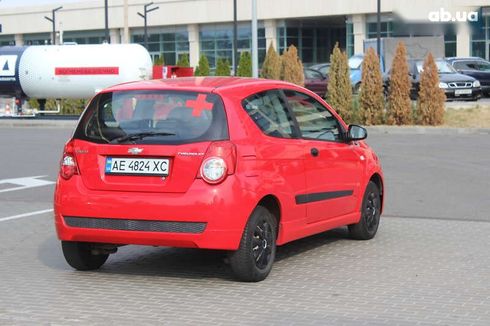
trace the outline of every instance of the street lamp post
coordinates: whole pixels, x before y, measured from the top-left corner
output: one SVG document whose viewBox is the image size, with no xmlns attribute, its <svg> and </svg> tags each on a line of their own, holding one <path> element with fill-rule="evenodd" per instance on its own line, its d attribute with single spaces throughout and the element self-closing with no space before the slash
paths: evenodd
<svg viewBox="0 0 490 326">
<path fill-rule="evenodd" d="M 376 27 L 377 43 L 376 41 L 377 47 L 377 54 L 380 59 L 381 53 L 380 55 L 381 47 L 381 16 L 380 12 L 381 10 L 381 0 L 377 0 L 377 18 Z"/>
<path fill-rule="evenodd" d="M 237 63 L 238 59 L 237 50 L 237 0 L 232 0 L 234 1 L 233 6 L 233 17 L 234 15 L 233 22 L 233 56 L 232 54 L 233 62 L 233 70 L 234 76 L 237 76 Z"/>
<path fill-rule="evenodd" d="M 252 57 L 252 77 L 257 78 L 258 78 L 258 37 L 257 16 L 257 0 L 252 0 L 252 28 L 251 26 L 252 34 L 252 49 L 251 53 Z"/>
<path fill-rule="evenodd" d="M 147 24 L 147 15 L 148 13 L 156 10 L 160 8 L 158 6 L 150 9 L 147 8 L 152 5 L 153 5 L 153 1 L 149 3 L 144 5 L 144 14 L 139 13 L 141 12 L 136 13 L 144 19 L 144 45 L 147 50 L 148 48 L 148 43 Z"/>
<path fill-rule="evenodd" d="M 64 7 L 60 6 L 52 10 L 52 18 L 45 16 L 43 17 L 52 23 L 52 40 L 53 40 L 52 44 L 55 45 L 56 45 L 56 19 L 55 15 L 57 11 L 63 8 Z"/>
<path fill-rule="evenodd" d="M 104 7 L 105 5 L 105 41 L 106 43 L 110 43 L 109 29 L 108 16 L 108 0 L 105 0 Z"/>
</svg>

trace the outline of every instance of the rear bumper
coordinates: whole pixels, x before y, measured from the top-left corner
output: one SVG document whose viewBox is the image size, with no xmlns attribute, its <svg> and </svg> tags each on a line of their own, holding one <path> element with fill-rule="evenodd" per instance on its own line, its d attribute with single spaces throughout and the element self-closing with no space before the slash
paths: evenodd
<svg viewBox="0 0 490 326">
<path fill-rule="evenodd" d="M 85 187 L 79 176 L 75 176 L 68 181 L 59 179 L 55 193 L 55 224 L 59 240 L 108 243 L 121 245 L 128 244 L 234 250 L 238 248 L 244 227 L 256 203 L 255 194 L 242 190 L 234 176 L 230 176 L 220 185 L 211 186 L 197 179 L 186 193 L 153 193 L 98 191 L 90 190 Z"/>
</svg>

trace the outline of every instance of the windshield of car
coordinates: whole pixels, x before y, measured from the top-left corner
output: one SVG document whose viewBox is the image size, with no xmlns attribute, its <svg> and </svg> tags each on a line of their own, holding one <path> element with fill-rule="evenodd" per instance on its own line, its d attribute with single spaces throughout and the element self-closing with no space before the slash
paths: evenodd
<svg viewBox="0 0 490 326">
<path fill-rule="evenodd" d="M 453 63 L 453 67 L 458 70 L 464 70 L 483 71 L 490 71 L 490 63 L 486 61 L 480 60 L 462 61 L 458 60 Z"/>
<path fill-rule="evenodd" d="M 438 71 L 439 74 L 450 74 L 457 73 L 457 72 L 450 64 L 443 60 L 437 60 L 435 61 Z M 422 61 L 417 61 L 416 64 L 417 70 L 420 74 L 423 70 L 423 66 L 424 62 Z"/>
<path fill-rule="evenodd" d="M 330 66 L 330 64 L 318 64 L 316 65 L 310 67 L 310 68 L 318 71 L 324 76 L 327 76 L 329 72 Z"/>
<path fill-rule="evenodd" d="M 325 76 L 327 76 L 329 73 L 330 65 L 325 65 L 321 67 L 322 68 L 316 69 Z"/>
<path fill-rule="evenodd" d="M 308 79 L 323 79 L 323 78 L 322 74 L 318 71 L 311 69 L 305 69 L 304 72 L 305 78 Z"/>
<path fill-rule="evenodd" d="M 362 60 L 363 62 L 363 57 L 361 56 L 352 56 L 348 61 L 349 68 L 352 70 L 356 70 L 361 68 Z"/>
<path fill-rule="evenodd" d="M 83 114 L 74 136 L 76 138 L 98 143 L 119 144 L 123 143 L 156 144 L 178 144 L 203 141 L 228 140 L 228 129 L 222 101 L 217 95 L 206 93 L 167 91 L 119 91 L 99 94 L 91 102 Z"/>
<path fill-rule="evenodd" d="M 477 61 L 479 62 L 475 63 L 475 69 L 481 71 L 490 71 L 490 63 L 485 61 Z"/>
</svg>

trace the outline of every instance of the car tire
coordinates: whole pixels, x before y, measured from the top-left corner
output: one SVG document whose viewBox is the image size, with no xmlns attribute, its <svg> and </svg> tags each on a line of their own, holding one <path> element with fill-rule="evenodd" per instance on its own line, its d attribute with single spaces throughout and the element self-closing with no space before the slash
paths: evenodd
<svg viewBox="0 0 490 326">
<path fill-rule="evenodd" d="M 237 279 L 247 282 L 256 282 L 264 280 L 270 272 L 275 258 L 276 250 L 277 224 L 275 217 L 271 214 L 269 210 L 262 206 L 257 206 L 251 215 L 247 223 L 241 239 L 239 249 L 230 253 L 229 260 L 230 265 Z"/>
<path fill-rule="evenodd" d="M 381 199 L 379 187 L 374 182 L 370 181 L 367 186 L 364 194 L 361 209 L 361 216 L 358 223 L 349 225 L 348 227 L 351 237 L 358 240 L 368 240 L 373 238 L 376 234 L 379 225 L 381 209 Z"/>
<path fill-rule="evenodd" d="M 109 254 L 93 254 L 92 251 L 93 248 L 91 243 L 81 242 L 63 241 L 61 242 L 63 254 L 67 263 L 72 267 L 77 270 L 84 271 L 90 270 L 94 270 L 99 268 L 105 263 L 108 258 Z"/>
</svg>

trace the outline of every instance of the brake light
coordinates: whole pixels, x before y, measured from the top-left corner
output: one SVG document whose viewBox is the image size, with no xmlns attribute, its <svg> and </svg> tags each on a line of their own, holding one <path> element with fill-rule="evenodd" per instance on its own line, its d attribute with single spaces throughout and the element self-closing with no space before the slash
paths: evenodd
<svg viewBox="0 0 490 326">
<path fill-rule="evenodd" d="M 236 146 L 232 143 L 228 141 L 223 141 L 219 142 L 213 142 L 209 147 L 204 157 L 199 173 L 198 177 L 202 178 L 206 182 L 210 184 L 217 184 L 222 182 L 227 176 L 232 174 L 235 172 L 236 160 Z"/>
<path fill-rule="evenodd" d="M 72 142 L 70 140 L 65 146 L 63 154 L 60 165 L 60 175 L 63 179 L 67 180 L 71 178 L 74 174 L 79 174 L 77 165 L 74 153 L 73 146 Z"/>
</svg>

